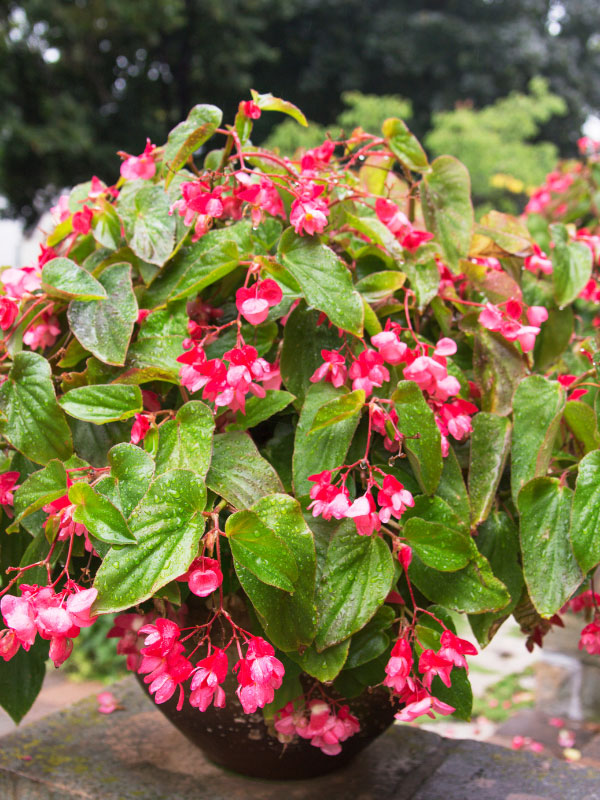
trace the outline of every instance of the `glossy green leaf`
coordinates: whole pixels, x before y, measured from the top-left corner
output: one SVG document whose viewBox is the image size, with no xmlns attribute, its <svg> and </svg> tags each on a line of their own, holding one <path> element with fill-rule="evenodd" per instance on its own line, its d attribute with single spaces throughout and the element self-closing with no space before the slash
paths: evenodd
<svg viewBox="0 0 600 800">
<path fill-rule="evenodd" d="M 443 460 L 443 466 L 442 475 L 436 491 L 436 497 L 443 499 L 461 521 L 466 524 L 470 518 L 470 507 L 469 498 L 463 477 L 462 471 L 453 448 L 450 447 L 448 454 Z"/>
<path fill-rule="evenodd" d="M 260 94 L 254 90 L 250 90 L 253 100 L 261 110 L 281 112 L 290 116 L 301 125 L 307 127 L 308 123 L 303 113 L 294 105 L 290 102 L 274 96 L 270 93 Z"/>
<path fill-rule="evenodd" d="M 403 446 L 419 483 L 425 493 L 433 495 L 438 485 L 442 471 L 441 435 L 435 422 L 433 413 L 426 402 L 418 385 L 411 381 L 401 381 L 391 398 L 395 405 L 399 420 L 398 426 L 405 437 Z"/>
<path fill-rule="evenodd" d="M 395 617 L 395 613 L 391 606 L 385 605 L 380 607 L 372 619 L 359 631 L 352 637 L 348 657 L 345 664 L 345 669 L 354 669 L 376 658 L 388 648 L 390 639 L 386 631 L 391 625 Z"/>
<path fill-rule="evenodd" d="M 519 492 L 517 503 L 520 514 L 520 535 L 524 576 L 530 598 L 538 611 L 543 617 L 551 617 L 562 607 L 581 583 L 583 576 L 576 561 L 569 536 L 572 498 L 573 492 L 568 486 L 561 486 L 558 478 L 540 477 L 527 482 Z"/>
<path fill-rule="evenodd" d="M 75 482 L 68 491 L 69 499 L 76 507 L 73 516 L 74 521 L 84 525 L 90 533 L 103 542 L 114 545 L 135 543 L 135 539 L 128 526 L 120 510 L 104 496 L 95 491 L 93 487 L 84 482 Z"/>
<path fill-rule="evenodd" d="M 383 603 L 391 588 L 394 577 L 394 564 L 387 542 L 377 536 L 358 536 L 354 523 L 349 523 L 340 527 L 329 545 L 325 567 L 317 595 L 318 629 L 314 643 L 319 651 L 345 640 L 365 625 Z"/>
<path fill-rule="evenodd" d="M 357 390 L 350 393 L 339 396 L 321 406 L 318 410 L 310 428 L 308 432 L 309 435 L 328 427 L 356 417 L 365 405 L 365 392 L 362 390 Z"/>
<path fill-rule="evenodd" d="M 0 705 L 10 716 L 17 725 L 30 709 L 41 690 L 46 668 L 46 661 L 48 657 L 48 644 L 39 638 L 31 649 L 27 652 L 21 648 L 9 661 L 3 662 L 0 668 Z"/>
<path fill-rule="evenodd" d="M 600 435 L 598 431 L 596 416 L 593 408 L 586 403 L 578 400 L 571 400 L 566 403 L 564 410 L 564 421 L 568 426 L 575 437 L 583 447 L 586 454 L 600 447 Z"/>
<path fill-rule="evenodd" d="M 327 469 L 332 469 L 344 463 L 346 454 L 358 425 L 362 404 L 357 404 L 353 414 L 317 430 L 312 430 L 316 416 L 325 405 L 343 396 L 343 389 L 336 389 L 329 383 L 314 383 L 308 391 L 296 429 L 293 460 L 293 479 L 296 495 L 300 497 L 308 493 L 313 484 L 308 480 L 309 476 Z"/>
<path fill-rule="evenodd" d="M 351 669 L 344 667 L 337 677 L 334 683 L 335 690 L 348 700 L 357 697 L 367 690 L 371 687 L 376 686 L 382 683 L 386 676 L 385 669 L 392 649 L 389 647 L 377 657 L 369 661 Z"/>
<path fill-rule="evenodd" d="M 346 640 L 323 650 L 318 651 L 314 644 L 306 648 L 301 655 L 296 651 L 286 654 L 301 667 L 304 672 L 322 682 L 333 681 L 342 669 L 346 661 L 350 645 L 350 638 Z"/>
<path fill-rule="evenodd" d="M 403 121 L 397 118 L 389 118 L 384 121 L 382 128 L 382 132 L 390 149 L 399 161 L 410 170 L 420 172 L 425 172 L 429 170 L 429 166 L 426 154 L 418 140 L 411 132 Z"/>
<path fill-rule="evenodd" d="M 122 242 L 122 223 L 113 205 L 104 198 L 98 198 L 96 201 L 96 210 L 92 219 L 91 226 L 91 232 L 96 242 L 105 247 L 114 250 L 118 249 Z"/>
<path fill-rule="evenodd" d="M 475 335 L 473 357 L 473 363 L 475 379 L 481 390 L 482 396 L 481 402 L 482 410 L 505 416 L 511 413 L 514 394 L 519 383 L 526 374 L 526 368 L 522 356 L 514 345 L 503 338 L 499 333 L 486 330 L 482 330 Z"/>
<path fill-rule="evenodd" d="M 406 275 L 402 272 L 391 270 L 387 270 L 369 274 L 357 282 L 355 287 L 365 299 L 369 303 L 381 302 L 392 295 L 403 286 L 406 280 Z"/>
<path fill-rule="evenodd" d="M 137 413 L 142 413 L 142 395 L 138 386 L 134 386 L 115 384 L 97 384 L 73 389 L 65 393 L 60 400 L 61 407 L 71 416 L 83 421 L 101 424 L 131 418 Z"/>
<path fill-rule="evenodd" d="M 157 474 L 176 468 L 188 469 L 204 479 L 211 463 L 213 434 L 215 425 L 212 413 L 206 405 L 199 401 L 190 401 L 179 409 L 174 420 L 168 420 L 159 427 L 159 440 L 158 451 L 156 455 L 156 468 Z"/>
<path fill-rule="evenodd" d="M 315 238 L 297 236 L 290 227 L 283 234 L 280 241 L 278 253 L 279 259 L 300 286 L 307 304 L 325 313 L 331 322 L 336 326 L 355 335 L 361 335 L 363 327 L 363 308 L 360 296 L 354 289 L 349 270 L 334 252 Z"/>
<path fill-rule="evenodd" d="M 451 687 L 446 687 L 439 677 L 435 677 L 431 685 L 431 692 L 433 696 L 453 707 L 455 710 L 452 717 L 466 721 L 470 721 L 473 707 L 473 693 L 467 672 L 463 669 L 454 669 L 451 676 Z"/>
<path fill-rule="evenodd" d="M 551 381 L 540 375 L 533 375 L 524 379 L 518 386 L 514 399 L 514 419 L 512 437 L 511 472 L 511 484 L 512 496 L 515 501 L 523 485 L 535 477 L 545 476 L 550 463 L 553 447 L 565 404 L 565 392 L 557 381 Z"/>
<path fill-rule="evenodd" d="M 600 561 L 600 537 L 598 533 L 600 526 L 600 450 L 596 450 L 587 454 L 580 463 L 573 501 L 570 528 L 570 538 L 576 560 L 584 573 L 590 572 Z"/>
<path fill-rule="evenodd" d="M 284 329 L 280 368 L 283 381 L 287 389 L 295 395 L 299 404 L 303 403 L 305 395 L 311 385 L 310 378 L 319 366 L 323 363 L 322 350 L 330 350 L 338 348 L 340 341 L 337 331 L 324 324 L 317 326 L 318 312 L 307 308 L 302 302 L 291 314 Z"/>
<path fill-rule="evenodd" d="M 591 277 L 593 259 L 590 249 L 582 242 L 570 242 L 568 232 L 564 225 L 555 224 L 550 226 L 551 235 L 554 246 L 550 252 L 553 266 L 552 277 L 554 288 L 554 297 L 560 308 L 571 303 L 576 299 Z"/>
<path fill-rule="evenodd" d="M 534 350 L 535 364 L 537 370 L 544 372 L 554 365 L 568 346 L 574 330 L 574 321 L 573 310 L 570 305 L 562 309 L 550 309 L 547 321 L 541 325 L 541 330 L 537 336 Z"/>
<path fill-rule="evenodd" d="M 23 518 L 32 514 L 53 501 L 66 494 L 67 490 L 67 475 L 63 462 L 56 460 L 51 460 L 46 467 L 28 476 L 20 485 L 14 495 L 14 506 L 15 520 L 14 525 L 18 524 Z"/>
<path fill-rule="evenodd" d="M 406 509 L 402 517 L 403 522 L 415 517 L 431 522 L 435 522 L 462 534 L 463 538 L 470 538 L 469 523 L 469 517 L 461 517 L 455 511 L 441 496 L 437 494 L 432 497 L 420 494 L 414 497 L 414 505 Z"/>
<path fill-rule="evenodd" d="M 455 572 L 443 573 L 425 565 L 415 553 L 409 569 L 410 578 L 425 597 L 443 607 L 465 613 L 476 614 L 504 609 L 510 601 L 510 596 L 504 584 L 494 576 L 488 561 L 483 555 L 479 555 L 466 567 Z"/>
<path fill-rule="evenodd" d="M 138 308 L 131 282 L 131 266 L 127 264 L 115 264 L 106 268 L 98 278 L 108 295 L 105 300 L 80 301 L 71 301 L 67 314 L 70 327 L 74 335 L 83 347 L 105 363 L 123 366 L 138 312 Z"/>
<path fill-rule="evenodd" d="M 410 254 L 409 254 L 403 266 L 410 283 L 416 294 L 418 310 L 423 311 L 426 307 L 438 294 L 440 282 L 440 272 L 434 259 L 418 263 L 413 263 Z"/>
<path fill-rule="evenodd" d="M 185 572 L 196 555 L 199 541 L 204 529 L 204 519 L 201 513 L 205 507 L 206 493 L 202 484 L 191 472 L 184 470 L 174 470 L 158 477 L 151 485 L 145 497 L 129 518 L 129 526 L 138 544 L 111 548 L 97 572 L 94 584 L 99 593 L 94 609 L 99 613 L 116 612 L 138 604 L 149 598 L 165 585 Z"/>
<path fill-rule="evenodd" d="M 431 163 L 431 172 L 424 176 L 421 191 L 421 201 L 427 229 L 432 232 L 442 248 L 447 263 L 453 271 L 458 271 L 458 260 L 468 254 L 474 225 L 474 216 L 470 193 L 471 189 L 469 173 L 465 166 L 454 157 L 445 155 L 437 158 Z"/>
<path fill-rule="evenodd" d="M 520 599 L 524 583 L 520 560 L 520 547 L 518 530 L 508 515 L 502 512 L 493 511 L 479 527 L 476 540 L 479 550 L 488 560 L 495 576 L 504 583 L 510 595 L 511 601 L 502 611 L 471 615 L 468 620 L 479 643 L 482 648 L 489 643 L 500 626 L 513 611 Z"/>
<path fill-rule="evenodd" d="M 471 442 L 468 483 L 471 506 L 471 521 L 475 527 L 486 519 L 492 507 L 500 480 L 502 476 L 510 447 L 511 427 L 509 419 L 487 412 L 480 412 L 473 417 L 473 430 Z"/>
<path fill-rule="evenodd" d="M 142 180 L 125 184 L 117 202 L 117 209 L 123 224 L 126 240 L 133 253 L 145 262 L 161 266 L 170 258 L 175 246 L 176 216 L 169 214 L 170 206 L 169 198 L 162 186 Z"/>
<path fill-rule="evenodd" d="M 264 523 L 257 514 L 249 510 L 244 510 L 231 515 L 227 520 L 225 530 L 228 537 L 234 562 L 248 570 L 262 582 L 287 592 L 293 592 L 295 583 L 298 577 L 298 569 L 294 555 L 283 539 Z"/>
<path fill-rule="evenodd" d="M 295 399 L 294 395 L 288 392 L 279 390 L 267 390 L 265 398 L 261 398 L 250 395 L 246 400 L 245 415 L 238 411 L 236 415 L 236 422 L 227 426 L 227 430 L 247 430 L 270 418 L 290 405 Z"/>
<path fill-rule="evenodd" d="M 168 187 L 175 174 L 187 161 L 214 133 L 221 123 L 222 119 L 222 112 L 218 107 L 208 104 L 198 104 L 191 109 L 186 120 L 178 124 L 169 134 L 163 157 L 166 165 L 165 180 L 165 188 Z"/>
<path fill-rule="evenodd" d="M 252 507 L 252 512 L 285 543 L 294 556 L 298 571 L 293 593 L 266 584 L 248 569 L 235 562 L 236 571 L 243 589 L 259 616 L 264 629 L 270 641 L 278 648 L 285 651 L 296 650 L 312 643 L 316 628 L 316 610 L 314 601 L 316 558 L 312 532 L 305 523 L 298 502 L 289 496 L 280 494 L 265 497 Z"/>
<path fill-rule="evenodd" d="M 280 480 L 272 466 L 260 455 L 253 441 L 246 433 L 232 432 L 215 435 L 213 442 L 213 454 L 206 480 L 207 486 L 237 509 L 249 508 L 262 497 L 284 491 Z"/>
<path fill-rule="evenodd" d="M 437 522 L 414 517 L 407 520 L 402 531 L 403 537 L 424 564 L 441 572 L 454 572 L 467 566 L 472 557 L 476 554 L 476 548 L 470 538 Z"/>
<path fill-rule="evenodd" d="M 141 448 L 129 443 L 120 443 L 110 449 L 107 459 L 111 469 L 111 476 L 116 480 L 119 493 L 121 509 L 127 518 L 147 492 L 155 471 L 155 465 L 150 455 Z"/>
<path fill-rule="evenodd" d="M 62 411 L 56 399 L 50 366 L 43 356 L 32 352 L 22 352 L 16 354 L 6 380 L 0 387 L 0 431 L 12 446 L 32 461 L 45 465 L 52 459 L 66 460 L 73 452 L 72 437 Z"/>
<path fill-rule="evenodd" d="M 42 287 L 49 295 L 69 299 L 76 298 L 82 300 L 106 299 L 107 295 L 104 288 L 93 276 L 69 259 L 60 257 L 49 261 L 42 267 Z"/>
</svg>

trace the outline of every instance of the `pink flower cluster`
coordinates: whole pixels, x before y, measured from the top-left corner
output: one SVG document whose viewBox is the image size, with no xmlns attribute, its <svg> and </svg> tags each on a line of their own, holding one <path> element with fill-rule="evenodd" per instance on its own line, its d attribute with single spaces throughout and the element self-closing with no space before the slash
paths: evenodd
<svg viewBox="0 0 600 800">
<path fill-rule="evenodd" d="M 156 164 L 155 160 L 157 147 L 147 138 L 145 147 L 143 152 L 137 156 L 133 156 L 121 151 L 118 153 L 124 160 L 120 168 L 120 173 L 122 177 L 128 180 L 137 180 L 135 179 L 148 180 L 153 178 L 156 173 Z"/>
<path fill-rule="evenodd" d="M 120 655 L 126 655 L 126 668 L 131 671 L 137 671 L 141 663 L 142 657 L 141 652 L 141 642 L 138 635 L 142 627 L 151 622 L 153 618 L 154 614 L 124 613 L 115 617 L 113 626 L 107 634 L 107 638 L 118 638 L 116 652 Z"/>
<path fill-rule="evenodd" d="M 574 613 L 578 613 L 585 609 L 592 608 L 600 608 L 600 594 L 591 590 L 586 590 L 574 597 L 561 609 L 561 614 L 569 610 Z"/>
<path fill-rule="evenodd" d="M 278 711 L 275 716 L 274 726 L 279 739 L 283 743 L 289 743 L 296 734 L 305 739 L 309 739 L 311 745 L 319 748 L 324 754 L 334 756 L 341 752 L 341 743 L 360 731 L 360 725 L 358 719 L 351 714 L 348 705 L 343 705 L 336 709 L 324 701 L 315 699 L 309 702 L 308 708 L 296 710 L 291 702 Z"/>
<path fill-rule="evenodd" d="M 533 244 L 534 254 L 525 258 L 524 263 L 524 267 L 535 274 L 539 272 L 546 274 L 551 274 L 553 271 L 553 267 L 551 259 L 541 249 L 537 244 Z"/>
<path fill-rule="evenodd" d="M 433 239 L 433 234 L 422 230 L 416 229 L 396 204 L 391 201 L 384 198 L 378 198 L 375 207 L 375 211 L 378 218 L 392 232 L 404 249 L 410 252 L 414 252 L 423 244 Z"/>
<path fill-rule="evenodd" d="M 280 687 L 285 671 L 282 663 L 275 657 L 273 648 L 267 641 L 260 637 L 250 637 L 246 657 L 239 660 L 233 670 L 237 673 L 238 685 L 236 693 L 245 713 L 250 714 L 274 701 L 274 691 Z"/>
<path fill-rule="evenodd" d="M 536 337 L 540 331 L 540 325 L 548 319 L 548 310 L 542 306 L 531 306 L 526 309 L 526 315 L 529 325 L 524 325 L 520 322 L 524 309 L 523 304 L 517 300 L 511 300 L 506 303 L 504 310 L 491 303 L 487 303 L 479 315 L 478 320 L 481 325 L 489 330 L 498 332 L 509 341 L 518 340 L 524 353 L 530 352 L 535 346 Z"/>
<path fill-rule="evenodd" d="M 235 204 L 247 203 L 249 207 L 253 226 L 257 227 L 264 219 L 266 214 L 276 217 L 286 218 L 283 203 L 275 185 L 272 180 L 264 176 L 249 175 L 243 172 L 238 172 L 235 177 L 240 186 L 233 189 L 233 199 Z"/>
<path fill-rule="evenodd" d="M 464 655 L 477 655 L 477 650 L 471 643 L 458 637 L 449 630 L 442 632 L 438 653 L 431 649 L 424 649 L 417 664 L 421 678 L 415 676 L 411 644 L 404 638 L 400 638 L 395 644 L 385 669 L 386 677 L 382 684 L 392 689 L 406 706 L 394 716 L 401 721 L 409 722 L 424 714 L 433 718 L 435 712 L 445 715 L 452 713 L 454 708 L 432 696 L 430 691 L 433 678 L 438 676 L 447 687 L 451 685 L 450 673 L 454 667 L 469 669 Z"/>
<path fill-rule="evenodd" d="M 60 666 L 71 654 L 73 644 L 72 640 L 78 636 L 81 628 L 91 626 L 97 617 L 90 617 L 90 609 L 97 595 L 96 588 L 84 589 L 70 581 L 67 588 L 57 593 L 52 586 L 43 587 L 23 584 L 19 587 L 22 596 L 4 595 L 0 601 L 0 610 L 7 628 L 0 633 L 0 655 L 6 661 L 10 660 L 22 646 L 27 652 L 33 644 L 37 633 L 44 639 L 50 641 L 49 656 L 56 666 Z"/>
<path fill-rule="evenodd" d="M 525 208 L 525 214 L 543 214 L 556 198 L 552 195 L 559 195 L 565 192 L 574 181 L 574 176 L 570 173 L 563 173 L 555 171 L 547 174 L 545 183 L 533 192 Z M 558 216 L 566 207 L 562 204 L 554 210 Z"/>
<path fill-rule="evenodd" d="M 311 235 L 322 232 L 327 224 L 330 211 L 327 200 L 321 196 L 325 189 L 325 185 L 311 181 L 302 182 L 296 193 L 296 198 L 290 208 L 290 223 L 294 228 L 295 232 L 300 235 L 304 233 Z"/>
<path fill-rule="evenodd" d="M 165 618 L 157 618 L 154 623 L 146 624 L 139 628 L 139 633 L 147 635 L 143 646 L 140 651 L 142 658 L 137 671 L 141 674 L 147 674 L 143 681 L 149 685 L 149 692 L 154 695 L 154 700 L 158 704 L 168 701 L 178 688 L 179 694 L 177 705 L 177 711 L 183 707 L 184 696 L 182 684 L 189 678 L 193 671 L 193 665 L 183 654 L 185 649 L 184 645 L 179 641 L 180 629 L 177 623 Z"/>
<path fill-rule="evenodd" d="M 403 484 L 391 475 L 385 475 L 381 486 L 372 478 L 366 492 L 351 504 L 348 490 L 343 482 L 337 486 L 331 483 L 332 471 L 327 470 L 308 477 L 316 484 L 309 490 L 312 501 L 308 507 L 312 511 L 313 517 L 322 516 L 325 520 L 334 519 L 350 518 L 354 520 L 359 535 L 370 535 L 375 531 L 379 531 L 382 523 L 388 523 L 392 516 L 398 520 L 407 508 L 414 505 L 412 494 L 405 489 Z M 380 507 L 378 511 L 371 490 L 374 485 L 378 488 L 377 501 Z"/>
<path fill-rule="evenodd" d="M 239 410 L 245 414 L 245 398 L 249 392 L 260 398 L 266 397 L 266 388 L 271 388 L 269 381 L 279 382 L 279 372 L 263 359 L 258 357 L 257 349 L 249 345 L 242 344 L 224 354 L 222 358 L 208 359 L 201 345 L 197 345 L 176 359 L 183 365 L 180 371 L 181 384 L 192 392 L 203 390 L 203 398 L 214 403 L 216 407 L 228 407 L 233 411 Z"/>
<path fill-rule="evenodd" d="M 581 633 L 579 645 L 580 650 L 585 649 L 589 654 L 596 655 L 600 655 L 600 619 L 597 619 L 584 627 Z"/>
</svg>

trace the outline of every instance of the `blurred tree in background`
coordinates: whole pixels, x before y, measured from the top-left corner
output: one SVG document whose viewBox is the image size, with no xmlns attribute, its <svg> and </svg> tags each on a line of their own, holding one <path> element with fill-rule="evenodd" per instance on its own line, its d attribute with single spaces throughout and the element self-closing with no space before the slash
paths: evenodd
<svg viewBox="0 0 600 800">
<path fill-rule="evenodd" d="M 147 135 L 158 145 L 195 102 L 214 102 L 223 107 L 228 118 L 251 86 L 286 97 L 301 107 L 309 117 L 325 125 L 354 110 L 344 108 L 343 93 L 355 90 L 367 95 L 398 95 L 412 102 L 412 127 L 419 136 L 430 129 L 432 113 L 454 109 L 455 103 L 469 101 L 478 109 L 516 91 L 524 92 L 533 76 L 542 75 L 567 104 L 568 114 L 539 121 L 538 138 L 554 141 L 564 155 L 572 152 L 584 118 L 600 109 L 600 4 L 593 0 L 321 0 L 46 0 L 4 0 L 0 28 L 0 190 L 9 203 L 4 212 L 34 219 L 53 192 L 95 173 L 109 181 L 116 178 L 115 150 L 141 151 Z M 261 119 L 256 139 L 267 134 L 269 122 Z"/>
</svg>

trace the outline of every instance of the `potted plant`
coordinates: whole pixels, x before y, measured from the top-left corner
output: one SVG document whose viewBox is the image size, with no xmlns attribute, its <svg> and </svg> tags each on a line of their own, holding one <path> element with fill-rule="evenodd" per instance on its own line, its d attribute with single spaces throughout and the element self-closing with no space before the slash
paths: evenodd
<svg viewBox="0 0 600 800">
<path fill-rule="evenodd" d="M 472 702 L 466 660 L 477 648 L 456 633 L 451 612 L 465 613 L 481 647 L 512 613 L 531 642 L 539 642 L 600 560 L 600 540 L 596 535 L 600 473 L 592 270 L 598 265 L 598 237 L 575 227 L 582 217 L 548 225 L 542 200 L 526 219 L 491 212 L 475 223 L 466 168 L 450 155 L 430 160 L 400 119 L 388 119 L 379 138 L 358 129 L 291 160 L 251 144 L 252 123 L 265 111 L 281 111 L 306 124 L 301 111 L 281 99 L 254 92 L 226 127 L 216 106 L 197 105 L 160 148 L 149 142 L 139 157 L 122 153 L 121 176 L 113 187 L 95 177 L 60 199 L 37 265 L 2 272 L 0 412 L 4 447 L 2 561 L 1 704 L 19 720 L 39 690 L 47 655 L 57 666 L 67 659 L 79 632 L 103 614 L 116 614 L 112 636 L 159 705 L 191 735 L 204 725 L 210 757 L 224 761 L 211 745 L 245 712 L 253 727 L 240 752 L 262 740 L 267 766 L 228 764 L 255 774 L 274 775 L 274 764 L 289 764 L 289 776 L 303 771 L 307 755 L 315 754 L 315 773 L 342 762 L 392 721 L 452 713 L 468 719 Z M 583 194 L 597 198 L 597 164 L 592 153 Z M 600 624 L 593 622 L 585 643 L 598 650 Z"/>
</svg>

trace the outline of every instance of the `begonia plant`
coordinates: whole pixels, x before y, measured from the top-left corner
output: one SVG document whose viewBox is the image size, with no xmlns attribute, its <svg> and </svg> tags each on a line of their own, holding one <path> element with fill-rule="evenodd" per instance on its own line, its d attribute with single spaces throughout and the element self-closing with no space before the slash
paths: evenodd
<svg viewBox="0 0 600 800">
<path fill-rule="evenodd" d="M 531 645 L 540 643 L 567 603 L 593 609 L 581 642 L 591 652 L 600 652 L 600 622 L 590 576 L 600 560 L 600 436 L 597 423 L 597 335 L 600 163 L 595 143 L 581 145 L 589 157 L 558 172 L 534 195 L 523 218 L 491 212 L 475 223 L 467 169 L 450 155 L 431 161 L 401 119 L 387 119 L 379 137 L 356 130 L 290 160 L 251 143 L 253 121 L 267 111 L 283 112 L 306 124 L 299 109 L 269 94 L 252 93 L 228 126 L 217 107 L 198 104 L 160 147 L 148 141 L 141 155 L 121 154 L 120 178 L 113 186 L 96 177 L 60 198 L 37 264 L 1 272 L 0 420 L 3 443 L 1 565 L 0 702 L 18 721 L 39 691 L 48 656 L 57 667 L 68 658 L 80 631 L 104 614 L 116 614 L 112 634 L 129 667 L 142 675 L 158 704 L 174 697 L 202 711 L 232 702 L 221 685 L 232 668 L 238 678 L 237 698 L 247 714 L 260 708 L 281 742 L 300 735 L 331 756 L 361 727 L 345 701 L 375 687 L 385 687 L 401 721 L 437 713 L 469 718 L 472 700 L 466 657 L 478 653 L 472 642 L 456 633 L 452 611 L 465 615 L 481 648 L 512 614 Z"/>
</svg>

